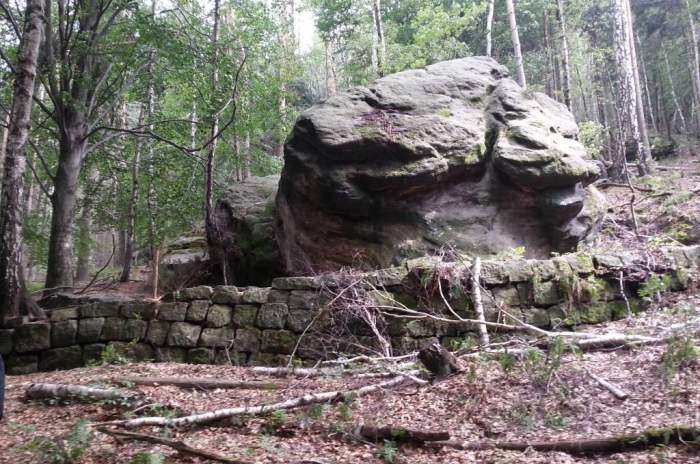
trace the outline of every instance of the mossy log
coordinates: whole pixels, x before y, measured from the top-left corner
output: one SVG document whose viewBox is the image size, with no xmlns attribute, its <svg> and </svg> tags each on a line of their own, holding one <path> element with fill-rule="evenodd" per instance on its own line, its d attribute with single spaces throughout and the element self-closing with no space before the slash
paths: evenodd
<svg viewBox="0 0 700 464">
<path fill-rule="evenodd" d="M 404 443 L 421 444 L 427 442 L 432 442 L 449 440 L 450 436 L 448 432 L 438 431 L 426 431 L 404 428 L 406 427 L 394 427 L 390 426 L 378 427 L 367 425 L 359 425 L 355 430 L 354 435 L 361 437 L 362 439 L 377 443 L 389 440 L 399 443 Z"/>
<path fill-rule="evenodd" d="M 553 441 L 502 441 L 460 442 L 455 441 L 435 442 L 434 446 L 444 446 L 462 450 L 478 450 L 499 449 L 519 451 L 532 450 L 543 452 L 555 451 L 576 454 L 612 453 L 642 449 L 662 445 L 683 444 L 700 447 L 700 428 L 687 426 L 671 426 L 660 428 L 653 428 L 641 432 L 610 437 L 586 439 Z"/>
</svg>

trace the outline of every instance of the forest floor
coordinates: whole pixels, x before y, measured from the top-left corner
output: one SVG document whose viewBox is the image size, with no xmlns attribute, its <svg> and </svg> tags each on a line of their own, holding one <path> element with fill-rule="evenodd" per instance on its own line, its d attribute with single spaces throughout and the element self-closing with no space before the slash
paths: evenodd
<svg viewBox="0 0 700 464">
<path fill-rule="evenodd" d="M 353 424 L 393 425 L 424 430 L 449 432 L 452 438 L 467 442 L 490 440 L 536 441 L 617 436 L 656 427 L 682 425 L 700 427 L 700 361 L 678 362 L 681 349 L 670 344 L 584 353 L 567 352 L 555 360 L 548 358 L 548 366 L 559 366 L 545 371 L 541 364 L 505 357 L 464 361 L 464 373 L 433 384 L 419 386 L 411 384 L 334 405 L 311 406 L 262 417 L 239 417 L 234 421 L 180 430 L 148 428 L 137 431 L 169 437 L 249 463 L 465 463 L 469 462 L 490 463 L 700 463 L 698 444 L 660 446 L 633 452 L 581 456 L 558 452 L 432 449 L 408 445 L 370 444 L 343 433 Z M 125 376 L 160 376 L 203 377 L 231 380 L 265 380 L 283 384 L 276 390 L 185 390 L 170 386 L 138 386 L 138 390 L 157 403 L 191 413 L 244 405 L 267 404 L 313 392 L 344 390 L 379 382 L 375 380 L 333 377 L 283 379 L 267 377 L 244 367 L 143 363 L 122 365 L 107 365 L 8 378 L 6 417 L 0 424 L 0 463 L 31 463 L 33 454 L 23 446 L 38 436 L 59 437 L 68 435 L 78 419 L 100 422 L 124 418 L 126 409 L 102 403 L 49 404 L 24 400 L 24 391 L 33 382 L 109 385 L 109 379 Z M 693 235 L 700 220 L 700 165 L 696 158 L 684 157 L 661 162 L 667 169 L 637 185 L 646 191 L 633 192 L 627 187 L 608 187 L 609 215 L 598 238 L 586 247 L 611 250 L 652 250 L 664 245 L 697 242 Z M 652 308 L 632 318 L 579 329 L 599 333 L 615 331 L 631 334 L 658 335 L 671 325 L 700 318 L 700 298 L 696 282 L 684 293 L 665 294 Z M 160 452 L 168 463 L 204 463 L 200 458 L 184 456 L 166 447 L 119 440 L 97 432 L 81 462 L 85 464 L 129 463 L 137 453 Z M 621 401 L 587 375 L 587 370 L 615 384 L 630 395 Z M 700 346 L 700 330 L 684 334 Z M 635 194 L 636 235 L 629 202 Z"/>
</svg>

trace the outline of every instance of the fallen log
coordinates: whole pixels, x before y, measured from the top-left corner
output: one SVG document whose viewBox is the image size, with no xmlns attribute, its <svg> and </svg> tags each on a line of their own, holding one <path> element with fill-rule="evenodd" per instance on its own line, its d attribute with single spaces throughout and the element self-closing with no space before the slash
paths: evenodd
<svg viewBox="0 0 700 464">
<path fill-rule="evenodd" d="M 543 452 L 555 451 L 576 454 L 612 453 L 673 444 L 691 444 L 697 447 L 700 440 L 700 428 L 687 426 L 672 426 L 668 427 L 650 429 L 637 433 L 610 437 L 587 439 L 531 442 L 523 441 L 496 441 L 462 442 L 452 440 L 428 443 L 436 447 L 446 447 L 471 451 L 497 449 L 523 451 L 530 449 Z"/>
<path fill-rule="evenodd" d="M 117 379 L 110 379 L 111 382 L 126 385 L 130 384 L 152 386 L 170 385 L 185 389 L 202 389 L 206 390 L 217 389 L 250 389 L 273 390 L 281 388 L 281 384 L 267 381 L 233 381 L 203 378 L 156 377 L 125 377 Z"/>
<path fill-rule="evenodd" d="M 183 442 L 161 437 L 124 431 L 110 429 L 106 427 L 98 427 L 97 430 L 102 433 L 112 436 L 119 439 L 140 441 L 158 445 L 163 445 L 176 450 L 181 453 L 193 456 L 227 464 L 249 464 L 248 462 L 230 458 L 207 450 L 192 447 Z"/>
<path fill-rule="evenodd" d="M 78 385 L 38 383 L 33 383 L 25 390 L 25 398 L 32 400 L 45 400 L 49 399 L 68 400 L 91 401 L 111 401 L 131 407 L 139 407 L 150 402 L 143 395 L 130 393 L 115 389 L 107 389 L 90 387 Z"/>
<path fill-rule="evenodd" d="M 276 377 L 327 377 L 350 376 L 356 378 L 379 378 L 390 377 L 396 375 L 388 370 L 375 372 L 368 368 L 351 369 L 339 368 L 309 368 L 287 367 L 267 367 L 258 366 L 249 368 L 251 373 Z M 402 363 L 394 366 L 394 370 L 400 370 L 415 367 L 415 363 Z M 415 374 L 415 372 L 410 372 L 410 374 Z"/>
<path fill-rule="evenodd" d="M 627 399 L 629 395 L 623 390 L 619 387 L 604 379 L 594 374 L 586 369 L 584 372 L 601 386 L 606 389 L 614 396 L 618 399 L 623 400 Z"/>
<path fill-rule="evenodd" d="M 133 428 L 145 426 L 160 426 L 181 427 L 189 425 L 211 423 L 219 420 L 242 415 L 260 415 L 279 410 L 289 410 L 313 404 L 345 401 L 370 394 L 380 390 L 396 387 L 410 380 L 410 377 L 398 375 L 390 380 L 375 384 L 361 387 L 353 390 L 313 393 L 271 404 L 221 409 L 177 418 L 159 417 L 145 417 L 136 419 L 108 422 L 103 425 L 113 425 L 128 428 Z"/>
<path fill-rule="evenodd" d="M 410 443 L 419 445 L 428 442 L 444 441 L 449 440 L 450 436 L 448 432 L 438 431 L 426 431 L 390 426 L 377 427 L 368 425 L 358 425 L 354 430 L 354 435 L 371 442 L 378 443 L 388 439 L 398 443 Z"/>
</svg>

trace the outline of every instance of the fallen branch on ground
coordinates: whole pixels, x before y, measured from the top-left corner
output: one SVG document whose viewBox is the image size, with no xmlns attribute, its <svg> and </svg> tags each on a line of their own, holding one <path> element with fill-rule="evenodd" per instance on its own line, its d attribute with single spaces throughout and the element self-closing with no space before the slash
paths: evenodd
<svg viewBox="0 0 700 464">
<path fill-rule="evenodd" d="M 450 436 L 448 432 L 438 431 L 424 431 L 399 427 L 388 426 L 380 427 L 365 425 L 359 425 L 354 430 L 354 435 L 371 442 L 378 443 L 388 439 L 400 443 L 410 443 L 419 445 L 428 442 L 442 441 L 449 440 Z"/>
<path fill-rule="evenodd" d="M 287 377 L 291 376 L 302 377 L 316 377 L 351 376 L 355 378 L 375 378 L 388 377 L 392 376 L 392 372 L 373 372 L 367 369 L 320 368 L 268 367 L 257 366 L 249 369 L 252 373 L 272 376 L 275 377 Z M 393 368 L 398 370 L 415 367 L 415 363 L 401 363 Z"/>
<path fill-rule="evenodd" d="M 262 415 L 278 410 L 288 410 L 319 403 L 332 403 L 340 401 L 345 401 L 370 394 L 380 390 L 396 387 L 411 379 L 404 376 L 397 376 L 387 381 L 362 387 L 353 390 L 313 393 L 267 405 L 247 406 L 223 409 L 176 418 L 158 417 L 147 417 L 129 420 L 109 422 L 105 424 L 132 428 L 146 426 L 165 426 L 180 427 L 195 424 L 202 424 L 214 422 L 223 419 L 243 415 Z"/>
<path fill-rule="evenodd" d="M 429 445 L 439 447 L 443 446 L 463 450 L 477 450 L 500 449 L 522 451 L 529 449 L 542 452 L 555 451 L 576 454 L 609 453 L 674 444 L 692 444 L 696 447 L 700 436 L 700 428 L 685 426 L 673 426 L 663 428 L 649 429 L 638 433 L 606 438 L 535 442 L 505 441 L 460 442 L 456 441 L 434 442 Z"/>
<path fill-rule="evenodd" d="M 267 381 L 232 381 L 215 379 L 199 378 L 158 377 L 126 377 L 122 378 L 109 380 L 115 383 L 127 385 L 131 384 L 140 385 L 156 386 L 163 385 L 170 385 L 182 388 L 203 389 L 251 389 L 274 390 L 283 387 L 279 384 Z"/>
<path fill-rule="evenodd" d="M 623 400 L 628 399 L 628 394 L 623 390 L 617 386 L 602 378 L 594 374 L 586 369 L 585 373 L 600 385 L 606 389 L 618 399 Z"/>
<path fill-rule="evenodd" d="M 27 399 L 36 400 L 56 399 L 63 400 L 98 401 L 113 401 L 118 402 L 130 407 L 139 407 L 152 401 L 146 399 L 143 395 L 124 392 L 116 389 L 108 389 L 96 388 L 78 385 L 34 383 L 26 388 L 25 395 Z"/>
<path fill-rule="evenodd" d="M 227 464 L 247 464 L 246 462 L 220 455 L 207 450 L 192 447 L 183 442 L 156 436 L 142 434 L 111 429 L 104 427 L 98 427 L 97 430 L 102 433 L 112 436 L 119 439 L 140 441 L 158 445 L 163 445 L 176 450 L 181 453 L 210 460 Z"/>
</svg>

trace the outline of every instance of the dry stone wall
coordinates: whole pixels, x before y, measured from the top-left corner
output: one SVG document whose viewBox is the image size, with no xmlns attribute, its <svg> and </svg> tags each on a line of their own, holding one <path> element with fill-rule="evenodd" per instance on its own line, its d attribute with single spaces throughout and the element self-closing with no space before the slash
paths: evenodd
<svg viewBox="0 0 700 464">
<path fill-rule="evenodd" d="M 285 362 L 294 351 L 299 358 L 309 361 L 326 355 L 312 331 L 300 336 L 321 311 L 334 311 L 327 304 L 347 282 L 347 276 L 328 274 L 312 277 L 286 277 L 274 279 L 270 287 L 199 286 L 168 294 L 163 302 L 101 300 L 77 304 L 69 297 L 64 298 L 63 306 L 50 310 L 50 321 L 27 323 L 13 329 L 0 330 L 0 349 L 10 374 L 73 368 L 100 361 L 105 348 L 111 344 L 115 353 L 131 359 L 196 363 L 277 364 Z M 624 317 L 627 313 L 627 305 L 620 292 L 618 278 L 622 270 L 626 275 L 625 293 L 634 312 L 644 307 L 644 300 L 639 297 L 639 290 L 649 276 L 647 266 L 630 255 L 600 255 L 572 254 L 548 260 L 485 261 L 482 266 L 483 298 L 487 318 L 494 321 L 503 316 L 502 309 L 534 325 L 545 328 L 594 323 Z M 425 295 L 424 288 L 425 276 L 435 272 L 437 264 L 429 260 L 418 260 L 403 266 L 362 274 L 362 278 L 378 300 L 400 301 L 411 307 L 432 310 L 440 306 Z M 386 330 L 396 353 L 414 350 L 430 342 L 438 341 L 450 347 L 473 335 L 468 325 L 438 322 L 429 319 L 411 320 L 393 320 Z M 689 285 L 700 264 L 700 246 L 668 250 L 663 264 L 657 264 L 653 272 L 665 276 L 670 290 L 680 290 Z M 451 306 L 465 317 L 473 317 L 468 293 L 447 291 Z M 356 327 L 358 339 L 373 343 L 366 328 Z M 441 263 L 440 268 L 462 266 L 462 277 L 468 277 L 467 267 L 454 263 Z"/>
</svg>

